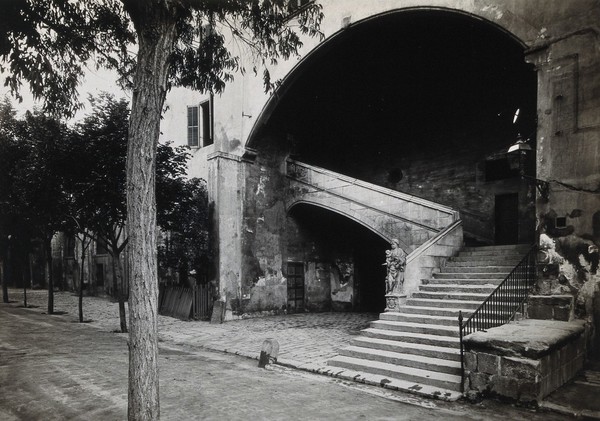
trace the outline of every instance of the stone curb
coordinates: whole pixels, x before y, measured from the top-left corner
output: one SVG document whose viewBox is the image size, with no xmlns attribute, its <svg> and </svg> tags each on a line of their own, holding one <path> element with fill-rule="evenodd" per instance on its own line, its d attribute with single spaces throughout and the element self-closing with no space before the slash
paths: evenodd
<svg viewBox="0 0 600 421">
<path fill-rule="evenodd" d="M 542 409 L 564 415 L 576 418 L 577 419 L 589 420 L 600 421 L 600 411 L 582 410 L 578 411 L 570 407 L 549 402 L 542 402 L 539 407 Z"/>
</svg>

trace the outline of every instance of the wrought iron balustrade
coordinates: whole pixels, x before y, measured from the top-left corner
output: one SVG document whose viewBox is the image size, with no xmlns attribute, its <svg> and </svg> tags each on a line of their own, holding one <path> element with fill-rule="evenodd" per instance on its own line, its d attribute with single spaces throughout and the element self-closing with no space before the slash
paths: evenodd
<svg viewBox="0 0 600 421">
<path fill-rule="evenodd" d="M 463 321 L 462 311 L 459 311 L 459 335 L 460 341 L 462 385 L 464 389 L 464 355 L 463 338 L 469 334 L 505 324 L 513 320 L 516 314 L 525 312 L 525 306 L 529 293 L 535 282 L 536 276 L 536 253 L 537 249 L 534 245 L 524 257 L 490 295 L 471 315 L 467 320 Z"/>
</svg>

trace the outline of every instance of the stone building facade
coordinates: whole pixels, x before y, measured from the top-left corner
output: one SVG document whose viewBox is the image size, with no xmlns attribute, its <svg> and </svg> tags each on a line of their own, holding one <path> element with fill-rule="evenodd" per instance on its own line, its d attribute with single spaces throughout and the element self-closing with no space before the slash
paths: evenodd
<svg viewBox="0 0 600 421">
<path fill-rule="evenodd" d="M 282 82 L 276 91 L 265 95 L 260 78 L 239 74 L 220 96 L 211 97 L 176 89 L 167 96 L 168 114 L 162 128 L 166 140 L 184 139 L 190 127 L 189 113 L 197 113 L 197 132 L 193 132 L 190 175 L 206 178 L 215 207 L 216 270 L 219 295 L 226 301 L 228 318 L 261 313 L 334 310 L 381 311 L 385 304 L 385 254 L 391 238 L 398 238 L 408 256 L 405 280 L 407 294 L 463 245 L 538 243 L 542 251 L 537 303 L 531 310 L 544 318 L 554 314 L 555 297 L 545 302 L 543 297 L 561 295 L 571 302 L 567 318 L 600 318 L 597 268 L 600 230 L 600 2 L 594 0 L 544 1 L 385 0 L 376 2 L 322 0 L 324 40 L 305 39 L 301 60 L 282 61 L 271 71 Z M 513 154 L 506 153 L 520 135 L 527 146 Z"/>
</svg>

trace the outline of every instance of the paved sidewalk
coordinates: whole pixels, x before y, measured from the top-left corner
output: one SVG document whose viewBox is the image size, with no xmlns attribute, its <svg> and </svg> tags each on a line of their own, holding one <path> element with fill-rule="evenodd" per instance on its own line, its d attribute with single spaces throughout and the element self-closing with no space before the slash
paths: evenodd
<svg viewBox="0 0 600 421">
<path fill-rule="evenodd" d="M 326 365 L 327 360 L 336 355 L 339 349 L 349 344 L 353 337 L 379 317 L 374 313 L 308 313 L 302 314 L 263 317 L 232 321 L 221 324 L 211 324 L 206 321 L 185 321 L 159 315 L 159 341 L 168 347 L 171 343 L 181 348 L 217 351 L 258 359 L 263 341 L 268 338 L 276 339 L 281 344 L 277 364 L 293 368 L 336 377 L 342 380 L 357 380 L 360 374 L 350 371 L 342 371 Z M 600 381 L 595 376 L 593 381 L 579 378 L 550 395 L 540 408 L 560 414 L 566 418 L 600 419 L 599 400 L 595 398 L 600 391 Z M 105 297 L 84 297 L 84 319 L 92 326 L 104 332 L 116 332 L 119 328 L 118 304 Z M 78 297 L 70 292 L 55 292 L 55 312 L 66 312 L 62 317 L 74 322 L 78 321 Z M 27 290 L 28 304 L 33 312 L 44 313 L 47 308 L 47 292 L 43 290 Z M 22 290 L 10 289 L 9 296 L 13 306 L 22 305 Z M 380 386 L 380 380 L 360 376 L 359 382 Z M 594 375 L 598 375 L 600 366 L 596 365 Z"/>
<path fill-rule="evenodd" d="M 263 341 L 268 338 L 276 339 L 280 345 L 279 356 L 277 362 L 282 365 L 314 372 L 327 373 L 330 369 L 326 366 L 326 361 L 336 355 L 339 349 L 346 346 L 363 329 L 368 327 L 369 322 L 378 318 L 377 313 L 307 313 L 299 314 L 263 317 L 231 321 L 221 324 L 211 324 L 206 321 L 184 321 L 169 317 L 159 315 L 159 341 L 172 343 L 179 346 L 188 346 L 231 353 L 247 357 L 258 359 Z M 92 326 L 105 331 L 114 331 L 119 330 L 118 305 L 104 297 L 84 297 L 83 306 L 84 318 Z M 55 312 L 66 312 L 66 317 L 78 320 L 78 297 L 70 292 L 55 292 Z M 35 306 L 32 311 L 45 312 L 47 308 L 47 290 L 27 290 L 28 306 Z M 22 290 L 10 289 L 9 294 L 10 300 L 22 303 L 23 295 Z"/>
<path fill-rule="evenodd" d="M 515 407 L 490 400 L 475 405 L 464 402 L 449 402 L 418 398 L 402 393 L 270 364 L 266 369 L 257 367 L 256 361 L 230 354 L 174 345 L 169 342 L 162 344 L 159 355 L 161 420 L 427 420 L 431 419 L 489 421 L 521 420 L 528 421 L 560 421 L 565 417 Z M 126 418 L 128 373 L 127 337 L 91 327 L 95 323 L 85 324 L 76 323 L 72 313 L 47 317 L 40 308 L 28 309 L 19 308 L 19 303 L 0 304 L 0 421 L 122 420 Z"/>
</svg>

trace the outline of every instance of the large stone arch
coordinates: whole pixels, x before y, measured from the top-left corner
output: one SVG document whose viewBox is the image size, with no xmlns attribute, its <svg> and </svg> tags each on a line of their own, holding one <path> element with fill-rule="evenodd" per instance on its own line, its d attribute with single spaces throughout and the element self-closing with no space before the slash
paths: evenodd
<svg viewBox="0 0 600 421">
<path fill-rule="evenodd" d="M 365 223 L 365 221 L 361 219 L 359 215 L 353 214 L 349 212 L 345 209 L 338 206 L 332 206 L 330 202 L 324 199 L 318 200 L 314 200 L 299 199 L 287 204 L 286 207 L 286 212 L 289 214 L 296 206 L 303 205 L 308 205 L 318 207 L 340 215 L 368 229 L 374 234 L 387 241 L 391 241 L 391 237 L 382 231 L 377 229 L 371 224 Z"/>
<path fill-rule="evenodd" d="M 388 15 L 419 11 L 445 12 L 469 17 L 487 24 L 492 28 L 505 34 L 526 49 L 534 48 L 543 41 L 545 28 L 535 28 L 525 19 L 512 12 L 500 5 L 481 5 L 465 1 L 458 5 L 454 2 L 447 1 L 429 2 L 423 2 L 415 1 L 413 5 L 397 8 L 379 4 L 369 4 L 369 12 L 363 13 L 358 20 L 347 24 L 355 27 Z M 318 59 L 321 55 L 326 53 L 332 44 L 343 35 L 347 27 L 343 27 L 320 43 L 301 59 L 282 79 L 280 85 L 264 104 L 247 137 L 246 146 L 251 149 L 255 148 L 257 140 L 260 136 L 260 130 L 266 124 L 277 105 L 297 78 L 308 64 Z"/>
<path fill-rule="evenodd" d="M 518 184 L 485 186 L 485 197 L 479 201 L 476 191 L 481 188 L 479 181 L 485 174 L 488 159 L 496 160 L 516 139 L 517 131 L 509 121 L 516 109 L 520 107 L 522 126 L 528 135 L 535 136 L 535 74 L 524 58 L 526 43 L 498 23 L 464 10 L 439 7 L 413 7 L 376 11 L 336 33 L 316 48 L 289 73 L 262 113 L 249 142 L 274 170 L 290 155 L 304 162 L 387 188 L 419 197 L 460 210 L 465 218 L 465 232 L 473 242 L 492 244 L 499 229 L 493 217 L 496 196 L 511 194 L 520 196 L 518 205 L 511 204 L 511 213 L 518 206 L 521 219 L 529 222 L 512 230 L 511 239 L 501 241 L 530 242 L 533 230 L 533 215 L 523 215 L 528 207 Z M 438 162 L 444 154 L 454 154 L 460 162 L 450 164 L 457 168 L 428 178 L 427 167 L 444 168 L 449 162 Z M 441 150 L 437 161 L 432 163 L 419 150 Z M 454 186 L 435 180 L 453 177 L 455 172 L 460 174 Z M 531 26 L 521 22 L 520 33 L 531 33 Z M 484 133 L 485 150 L 481 150 L 478 132 Z M 452 189 L 459 189 L 461 194 L 443 193 Z M 421 85 L 430 91 L 422 96 Z M 429 76 L 435 81 L 427 87 Z M 429 112 L 433 121 L 425 121 Z M 473 81 L 478 84 L 476 88 L 469 86 Z M 499 110 L 503 118 L 495 118 Z M 464 70 L 472 73 L 463 77 Z M 441 128 L 440 121 L 449 127 Z M 502 20 L 498 12 L 494 18 Z M 397 182 L 407 174 L 402 183 Z"/>
</svg>

